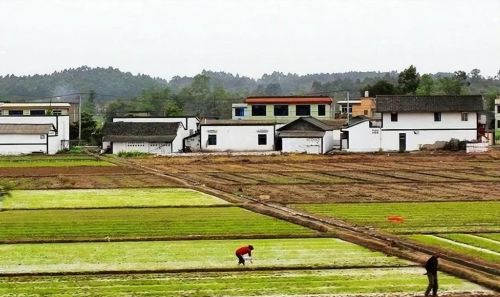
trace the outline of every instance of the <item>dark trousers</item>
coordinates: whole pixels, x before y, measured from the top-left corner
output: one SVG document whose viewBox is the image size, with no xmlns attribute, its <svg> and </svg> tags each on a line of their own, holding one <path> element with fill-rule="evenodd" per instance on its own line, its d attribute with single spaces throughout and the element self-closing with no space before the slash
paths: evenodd
<svg viewBox="0 0 500 297">
<path fill-rule="evenodd" d="M 242 264 L 245 265 L 245 261 L 242 255 L 236 254 L 236 255 L 238 259 L 239 260 L 238 265 Z"/>
<path fill-rule="evenodd" d="M 432 290 L 433 294 L 432 296 L 437 296 L 438 284 L 437 272 L 435 273 L 427 273 L 428 281 L 429 283 L 427 288 L 425 292 L 425 296 L 429 296 L 430 291 Z"/>
</svg>

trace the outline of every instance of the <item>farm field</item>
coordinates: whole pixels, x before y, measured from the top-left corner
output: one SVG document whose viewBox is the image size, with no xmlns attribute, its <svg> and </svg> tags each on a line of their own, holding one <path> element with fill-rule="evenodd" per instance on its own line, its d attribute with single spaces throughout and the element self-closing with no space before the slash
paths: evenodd
<svg viewBox="0 0 500 297">
<path fill-rule="evenodd" d="M 375 203 L 348 203 L 326 204 L 297 204 L 292 207 L 327 217 L 334 217 L 361 225 L 374 227 L 397 233 L 438 233 L 461 232 L 500 232 L 500 201 L 472 201 L 468 202 L 456 201 L 454 202 L 417 202 Z M 401 216 L 404 220 L 396 223 L 390 220 L 390 216 Z"/>
<path fill-rule="evenodd" d="M 419 264 L 388 256 L 301 226 L 243 209 L 212 196 L 177 186 L 176 181 L 124 166 L 77 166 L 0 168 L 0 182 L 8 181 L 15 185 L 13 196 L 5 199 L 0 216 L 0 296 L 240 296 L 366 295 L 411 296 L 422 294 L 427 281 Z M 487 155 L 459 156 L 450 154 L 432 158 L 416 155 L 400 156 L 368 155 L 316 156 L 293 155 L 193 158 L 129 158 L 125 160 L 159 169 L 169 175 L 220 190 L 301 209 L 305 206 L 329 207 L 339 202 L 448 201 L 477 203 L 472 213 L 483 211 L 480 205 L 483 200 L 491 213 L 500 197 L 496 189 L 500 184 L 496 174 L 500 171 L 499 163 Z M 493 296 L 493 292 L 464 280 L 440 273 L 440 296 Z M 255 245 L 254 262 L 244 267 L 236 265 L 235 248 L 246 244 Z M 485 229 L 478 222 L 475 226 L 483 248 L 494 239 L 487 238 L 496 227 L 492 225 Z M 423 235 L 415 231 L 421 221 L 416 221 L 411 233 L 396 233 L 409 237 Z M 463 233 L 456 233 L 431 234 L 438 236 L 454 236 L 456 241 Z M 492 214 L 486 214 L 485 221 L 490 221 Z M 466 218 L 456 225 L 467 223 Z"/>
<path fill-rule="evenodd" d="M 188 206 L 229 205 L 225 201 L 210 195 L 184 188 L 135 188 L 131 189 L 83 189 L 77 190 L 73 189 L 67 190 L 16 190 L 12 191 L 11 196 L 6 198 L 3 202 L 3 210 L 16 209 L 34 209 L 57 208 L 100 208 L 123 207 L 148 207 L 171 206 Z"/>
<path fill-rule="evenodd" d="M 385 296 L 408 296 L 421 291 L 426 285 L 426 281 L 422 276 L 422 271 L 418 268 L 393 268 L 387 269 L 382 268 L 375 270 L 369 269 L 310 270 L 288 271 L 255 271 L 229 272 L 219 273 L 215 272 L 172 274 L 138 274 L 116 275 L 81 276 L 39 277 L 12 277 L 0 278 L 0 296 L 38 296 L 42 295 L 73 296 L 214 296 L 254 296 L 258 295 L 275 296 L 310 296 L 314 295 L 327 296 L 341 296 L 347 294 L 367 294 L 379 292 Z M 440 279 L 440 296 L 446 296 L 458 292 L 469 292 L 478 296 L 493 296 L 493 294 L 474 284 L 443 274 Z M 468 296 L 465 294 L 460 294 L 456 296 Z"/>
<path fill-rule="evenodd" d="M 0 212 L 0 242 L 19 242 L 42 241 L 108 239 L 112 240 L 121 239 L 190 237 L 194 235 L 207 237 L 216 236 L 240 235 L 253 236 L 269 234 L 276 235 L 295 235 L 312 234 L 312 231 L 304 227 L 285 222 L 274 218 L 261 215 L 236 207 L 205 207 L 171 208 L 150 208 L 140 209 L 132 208 L 67 210 L 69 209 L 47 210 L 13 210 Z"/>
<path fill-rule="evenodd" d="M 237 269 L 237 260 L 234 254 L 235 247 L 247 244 L 248 240 L 240 239 L 225 240 L 152 241 L 132 242 L 29 244 L 12 244 L 0 245 L 0 273 L 80 272 L 111 271 L 140 271 L 202 269 L 217 269 L 226 268 Z M 254 252 L 254 263 L 249 265 L 254 269 L 269 267 L 275 268 L 300 267 L 312 269 L 318 267 L 341 268 L 364 267 L 392 267 L 415 266 L 409 262 L 377 252 L 334 238 L 297 238 L 293 239 L 252 239 L 251 243 L 257 248 Z"/>
<path fill-rule="evenodd" d="M 476 237 L 472 237 L 475 235 L 465 234 L 428 235 L 424 235 L 418 234 L 409 236 L 409 238 L 421 243 L 444 250 L 449 250 L 458 253 L 477 258 L 497 264 L 500 264 L 500 242 Z"/>
</svg>

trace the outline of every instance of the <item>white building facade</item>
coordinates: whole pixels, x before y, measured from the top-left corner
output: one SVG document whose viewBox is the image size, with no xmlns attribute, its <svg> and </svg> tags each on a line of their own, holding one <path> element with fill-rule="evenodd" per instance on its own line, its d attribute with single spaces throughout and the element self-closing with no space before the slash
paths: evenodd
<svg viewBox="0 0 500 297">
<path fill-rule="evenodd" d="M 262 151 L 271 151 L 275 150 L 275 124 L 272 122 L 244 120 L 207 120 L 200 123 L 200 143 L 202 151 L 213 152 L 239 152 Z"/>
<path fill-rule="evenodd" d="M 4 115 L 0 117 L 0 154 L 29 154 L 34 153 L 55 154 L 59 151 L 69 148 L 69 115 L 42 115 L 38 116 L 24 115 Z"/>
<path fill-rule="evenodd" d="M 422 149 L 426 145 L 432 145 L 438 142 L 447 142 L 453 139 L 465 141 L 476 141 L 478 137 L 477 131 L 478 123 L 478 112 L 482 111 L 482 96 L 377 96 L 376 102 L 377 110 L 382 116 L 380 121 L 366 120 L 356 121 L 343 130 L 343 136 L 342 149 L 355 152 L 390 151 L 413 151 Z"/>
</svg>

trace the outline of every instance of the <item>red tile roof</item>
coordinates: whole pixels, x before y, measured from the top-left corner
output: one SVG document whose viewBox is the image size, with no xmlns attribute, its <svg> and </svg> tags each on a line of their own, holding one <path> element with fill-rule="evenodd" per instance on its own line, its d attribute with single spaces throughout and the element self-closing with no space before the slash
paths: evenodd
<svg viewBox="0 0 500 297">
<path fill-rule="evenodd" d="M 254 104 L 262 103 L 263 104 L 330 104 L 334 101 L 331 97 L 327 96 L 256 96 L 254 97 L 248 97 L 245 99 L 245 103 Z"/>
</svg>

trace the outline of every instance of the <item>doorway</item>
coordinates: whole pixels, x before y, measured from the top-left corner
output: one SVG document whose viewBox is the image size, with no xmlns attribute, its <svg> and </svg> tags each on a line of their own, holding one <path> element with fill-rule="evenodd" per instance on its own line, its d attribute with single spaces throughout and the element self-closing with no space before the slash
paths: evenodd
<svg viewBox="0 0 500 297">
<path fill-rule="evenodd" d="M 399 133 L 399 152 L 405 152 L 406 150 L 406 133 Z"/>
</svg>

